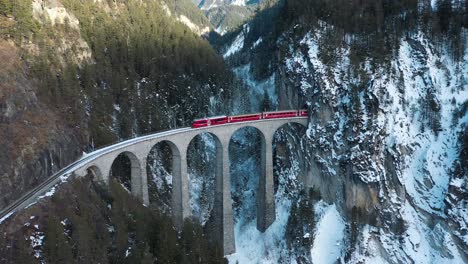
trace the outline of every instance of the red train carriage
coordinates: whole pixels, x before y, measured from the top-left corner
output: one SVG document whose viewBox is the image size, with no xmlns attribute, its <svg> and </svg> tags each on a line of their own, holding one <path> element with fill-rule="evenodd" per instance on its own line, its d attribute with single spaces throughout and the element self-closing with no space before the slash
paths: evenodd
<svg viewBox="0 0 468 264">
<path fill-rule="evenodd" d="M 263 112 L 263 119 L 267 119 L 280 118 L 294 117 L 298 116 L 298 111 L 278 111 L 274 112 Z"/>
<path fill-rule="evenodd" d="M 228 116 L 222 116 L 218 117 L 214 117 L 210 118 L 209 117 L 210 125 L 219 125 L 228 123 Z"/>
<path fill-rule="evenodd" d="M 195 120 L 192 124 L 192 128 L 197 128 L 204 127 L 208 126 L 208 121 L 209 121 L 206 117 L 205 119 L 201 119 Z"/>
<path fill-rule="evenodd" d="M 262 118 L 262 114 L 258 113 L 256 114 L 250 114 L 244 115 L 232 116 L 228 117 L 228 122 L 231 123 L 241 122 L 250 121 L 261 120 Z"/>
<path fill-rule="evenodd" d="M 303 117 L 307 117 L 308 115 L 308 111 L 303 109 L 298 111 L 298 116 Z"/>
<path fill-rule="evenodd" d="M 297 116 L 303 117 L 308 115 L 307 110 L 302 109 L 302 110 L 267 112 L 252 114 L 233 116 L 221 116 L 208 118 L 200 119 L 195 120 L 192 124 L 192 128 L 198 128 L 216 125 L 220 125 L 228 123 L 233 123 L 250 121 L 254 121 L 264 119 L 286 118 L 291 117 L 299 117 Z"/>
<path fill-rule="evenodd" d="M 195 120 L 192 124 L 192 128 L 197 128 L 215 125 L 219 125 L 223 124 L 228 123 L 228 117 L 226 116 L 217 116 L 219 117 L 215 117 L 200 119 Z"/>
</svg>

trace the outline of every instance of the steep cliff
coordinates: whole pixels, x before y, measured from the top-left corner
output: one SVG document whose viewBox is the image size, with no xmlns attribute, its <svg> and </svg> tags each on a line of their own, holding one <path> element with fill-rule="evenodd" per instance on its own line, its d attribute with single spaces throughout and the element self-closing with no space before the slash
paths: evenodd
<svg viewBox="0 0 468 264">
<path fill-rule="evenodd" d="M 70 124 L 63 121 L 67 119 L 66 115 L 57 111 L 53 108 L 46 105 L 37 98 L 37 81 L 33 80 L 28 73 L 27 64 L 20 60 L 21 50 L 10 41 L 0 40 L 0 57 L 2 64 L 0 75 L 0 134 L 2 150 L 0 156 L 0 207 L 3 207 L 29 189 L 35 186 L 60 168 L 75 160 L 81 153 L 82 145 L 86 142 L 81 133 Z"/>
<path fill-rule="evenodd" d="M 466 218 L 466 158 L 464 154 L 466 148 L 468 87 L 467 83 L 468 59 L 466 19 L 466 6 L 459 2 L 436 1 L 432 5 L 428 1 L 359 3 L 353 1 L 287 1 L 282 5 L 273 7 L 265 17 L 258 16 L 234 34 L 225 37 L 225 44 L 219 48 L 239 77 L 246 80 L 252 90 L 258 89 L 260 84 L 272 79 L 275 91 L 262 88 L 276 100 L 277 108 L 286 109 L 308 106 L 311 122 L 307 130 L 307 144 L 301 148 L 309 164 L 308 173 L 302 183 L 324 200 L 315 204 L 317 223 L 311 236 L 312 242 L 307 262 L 333 263 L 337 258 L 351 263 L 382 261 L 393 263 L 406 262 L 428 263 L 435 260 L 457 263 L 467 261 Z M 276 260 L 293 259 L 304 262 L 295 254 L 286 252 L 278 245 Z M 339 244 L 335 253 L 326 252 L 326 241 Z M 275 21 L 269 31 L 259 30 L 268 20 Z M 247 248 L 237 254 L 240 259 L 254 253 Z M 271 255 L 258 254 L 255 259 L 272 260 Z M 341 230 L 332 236 L 328 234 L 331 228 Z M 247 237 L 252 234 L 240 232 L 239 237 Z M 326 223 L 335 220 L 335 226 Z"/>
</svg>

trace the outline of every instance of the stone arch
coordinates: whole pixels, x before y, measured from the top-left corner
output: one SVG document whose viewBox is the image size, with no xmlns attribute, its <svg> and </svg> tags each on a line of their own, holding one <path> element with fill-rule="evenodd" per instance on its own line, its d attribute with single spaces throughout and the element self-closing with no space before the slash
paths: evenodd
<svg viewBox="0 0 468 264">
<path fill-rule="evenodd" d="M 231 150 L 231 144 L 236 133 L 243 129 L 254 129 L 260 136 L 260 140 L 259 144 L 260 150 L 260 161 L 258 182 L 258 186 L 255 195 L 256 195 L 257 223 L 257 229 L 262 232 L 266 230 L 273 222 L 275 218 L 274 188 L 272 170 L 271 137 L 258 127 L 246 125 L 237 129 L 231 134 L 229 146 Z M 229 159 L 230 163 L 232 159 L 230 155 Z"/>
<path fill-rule="evenodd" d="M 169 140 L 161 140 L 155 141 L 152 149 L 158 144 L 163 142 L 167 144 L 171 150 L 172 156 L 172 188 L 171 201 L 172 215 L 174 223 L 177 229 L 181 230 L 183 226 L 184 220 L 185 218 L 189 217 L 188 206 L 188 201 L 187 197 L 188 193 L 188 189 L 186 177 L 187 164 L 186 157 L 186 146 L 183 139 L 181 144 L 176 140 L 173 141 Z M 150 151 L 148 155 L 152 152 Z"/>
<path fill-rule="evenodd" d="M 213 133 L 215 132 L 205 131 L 201 131 L 201 132 L 195 135 L 191 138 L 189 142 L 192 142 L 196 137 L 201 135 L 204 134 L 208 134 L 213 137 L 214 140 L 217 145 L 221 145 L 222 144 L 220 139 L 217 134 Z"/>
<path fill-rule="evenodd" d="M 114 158 L 114 159 L 111 166 L 110 174 L 112 174 L 112 168 L 114 164 L 119 157 L 124 156 L 130 160 L 130 190 L 133 195 L 141 199 L 142 199 L 143 193 L 143 189 L 142 191 L 143 185 L 141 171 L 142 171 L 141 167 L 141 163 L 137 156 L 133 153 L 129 151 L 124 151 L 120 153 Z M 111 176 L 113 175 L 109 175 L 109 179 Z"/>
<path fill-rule="evenodd" d="M 261 138 L 262 144 L 266 144 L 266 135 L 263 130 L 255 126 L 250 125 L 246 125 L 235 129 L 231 134 L 229 140 L 229 144 L 232 142 L 233 136 L 239 132 L 240 131 L 246 129 L 252 129 L 258 132 Z"/>
<path fill-rule="evenodd" d="M 161 140 L 152 145 L 152 146 L 146 157 L 147 162 L 146 167 L 147 174 L 142 177 L 147 177 L 148 187 L 148 193 L 152 189 L 149 195 L 149 202 L 150 204 L 154 203 L 165 212 L 170 212 L 174 205 L 174 184 L 174 180 L 181 177 L 181 154 L 179 149 L 176 144 L 169 140 Z M 159 179 L 157 178 L 153 178 L 153 172 L 160 174 L 166 173 L 171 175 L 171 182 L 170 184 L 166 178 Z M 154 166 L 162 166 L 163 169 L 155 172 L 154 169 L 158 169 Z M 159 181 L 159 187 L 155 184 L 155 180 Z M 167 197 L 168 196 L 170 200 L 164 200 L 163 196 Z M 155 175 L 160 177 L 165 175 Z M 171 184 L 173 188 L 169 188 Z M 163 156 L 168 154 L 170 156 Z M 163 165 L 170 165 L 167 167 Z M 168 150 L 171 153 L 167 153 Z M 159 201 L 155 200 L 159 198 Z"/>
<path fill-rule="evenodd" d="M 214 161 L 206 166 L 201 166 L 199 169 L 204 182 L 203 189 L 197 191 L 203 192 L 208 199 L 207 204 L 203 205 L 209 208 L 200 208 L 200 211 L 194 211 L 195 208 L 191 208 L 191 215 L 201 221 L 202 225 L 209 219 L 209 215 L 216 214 L 216 197 L 217 187 L 223 180 L 223 159 L 224 153 L 223 144 L 218 136 L 212 132 L 204 131 L 193 136 L 190 140 L 187 146 L 186 155 L 188 163 L 187 166 L 187 179 L 189 182 L 189 196 L 190 204 L 200 204 L 194 199 L 198 199 L 196 195 L 194 196 L 196 189 L 193 189 L 198 179 L 194 178 L 190 178 L 190 170 L 198 163 L 202 163 L 206 160 L 203 159 L 193 162 L 198 156 L 193 156 L 189 160 L 189 156 L 194 154 L 194 150 L 198 149 L 195 143 L 208 143 L 208 146 L 205 146 L 205 150 L 210 150 L 209 141 L 205 140 L 214 140 L 214 146 L 210 146 L 214 153 Z M 209 206 L 213 209 L 207 214 L 203 214 L 203 210 L 210 209 Z M 203 138 L 206 136 L 210 138 Z"/>
<path fill-rule="evenodd" d="M 297 180 L 302 183 L 305 183 L 305 181 L 307 170 L 307 159 L 305 154 L 298 154 L 302 148 L 296 148 L 297 153 L 290 153 L 290 150 L 288 150 L 288 146 L 295 143 L 300 145 L 304 143 L 303 141 L 305 138 L 307 127 L 304 123 L 298 122 L 293 120 L 284 123 L 277 127 L 273 133 L 272 144 L 274 145 L 273 150 L 274 162 L 275 168 L 274 172 L 275 194 L 276 194 L 279 187 L 279 176 L 280 172 L 276 169 L 279 167 L 283 168 L 291 166 L 291 170 L 294 166 L 298 166 L 299 171 L 297 171 Z M 301 134 L 297 134 L 293 137 L 289 137 L 286 135 L 280 135 L 279 133 L 281 130 L 288 129 L 288 127 L 297 131 L 302 133 Z M 298 161 L 298 163 L 291 164 L 288 159 L 284 159 L 285 155 L 296 155 L 295 161 Z M 277 144 L 281 142 L 284 144 Z"/>
<path fill-rule="evenodd" d="M 273 137 L 278 131 L 286 126 L 291 125 L 291 124 L 303 127 L 305 129 L 307 129 L 307 125 L 299 121 L 295 120 L 290 120 L 280 125 L 275 128 L 273 134 L 272 132 Z"/>
</svg>

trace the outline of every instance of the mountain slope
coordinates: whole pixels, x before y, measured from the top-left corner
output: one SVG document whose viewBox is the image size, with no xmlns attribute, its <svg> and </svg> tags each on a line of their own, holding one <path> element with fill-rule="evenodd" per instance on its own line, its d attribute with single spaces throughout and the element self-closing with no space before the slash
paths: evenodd
<svg viewBox="0 0 468 264">
<path fill-rule="evenodd" d="M 204 12 L 206 16 L 211 22 L 215 30 L 218 34 L 223 35 L 237 28 L 253 17 L 257 11 L 262 10 L 265 4 L 270 5 L 277 0 L 270 1 L 262 0 L 264 1 L 256 0 L 193 0 L 194 3 Z"/>
<path fill-rule="evenodd" d="M 158 1 L 143 2 L 139 1 L 83 1 L 27 0 L 15 1 L 1 1 L 0 15 L 2 38 L 3 56 L 13 63 L 2 66 L 3 92 L 1 99 L 2 132 L 5 136 L 0 139 L 2 146 L 7 146 L 9 150 L 1 156 L 0 171 L 2 182 L 0 193 L 0 208 L 55 171 L 80 156 L 82 152 L 122 139 L 171 127 L 183 126 L 195 117 L 216 109 L 220 111 L 223 104 L 213 105 L 209 99 L 216 94 L 219 102 L 229 95 L 227 87 L 232 79 L 223 62 L 208 43 L 175 18 L 169 16 Z M 222 96 L 218 95 L 224 86 L 226 92 Z M 199 99 L 198 94 L 208 95 Z M 19 141 L 12 138 L 19 137 Z"/>
<path fill-rule="evenodd" d="M 233 262 L 254 254 L 252 261 L 295 261 L 316 262 L 325 259 L 331 263 L 337 258 L 353 263 L 387 262 L 392 263 L 410 262 L 427 263 L 434 261 L 461 263 L 467 261 L 467 215 L 465 211 L 467 187 L 464 155 L 466 147 L 468 86 L 467 43 L 466 6 L 458 1 L 437 1 L 431 6 L 428 1 L 377 1 L 366 3 L 355 1 L 309 1 L 291 0 L 267 10 L 238 31 L 221 39 L 220 49 L 239 78 L 246 80 L 252 90 L 258 89 L 259 85 L 273 81 L 274 91 L 262 88 L 278 101 L 274 102 L 279 109 L 290 109 L 307 104 L 310 115 L 310 124 L 307 133 L 309 139 L 303 150 L 310 163 L 303 185 L 319 193 L 323 200 L 314 204 L 317 222 L 312 233 L 301 233 L 312 239 L 310 252 L 299 254 L 291 253 L 277 239 L 266 243 L 278 246 L 268 254 L 257 254 L 258 247 L 245 247 L 232 258 Z M 344 222 L 345 232 L 330 237 L 326 221 Z M 326 256 L 322 244 L 336 245 L 336 254 Z M 250 237 L 252 233 L 239 231 L 238 239 Z M 284 218 L 296 219 L 295 213 L 286 210 Z M 283 230 L 286 223 L 274 230 Z M 257 101 L 261 100 L 261 93 L 257 93 Z M 270 22 L 274 26 L 263 27 Z"/>
</svg>

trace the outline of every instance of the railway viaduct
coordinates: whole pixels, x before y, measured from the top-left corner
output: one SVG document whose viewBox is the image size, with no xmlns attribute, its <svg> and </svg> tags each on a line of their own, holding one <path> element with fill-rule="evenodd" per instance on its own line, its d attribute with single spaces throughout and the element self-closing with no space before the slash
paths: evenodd
<svg viewBox="0 0 468 264">
<path fill-rule="evenodd" d="M 189 203 L 189 188 L 187 170 L 187 150 L 192 139 L 201 133 L 210 133 L 216 141 L 216 153 L 214 215 L 215 229 L 225 255 L 235 253 L 234 223 L 231 198 L 229 155 L 228 147 L 233 134 L 240 129 L 247 127 L 255 127 L 260 133 L 262 138 L 261 161 L 261 170 L 257 200 L 257 229 L 263 233 L 275 220 L 275 209 L 273 167 L 273 137 L 276 131 L 288 123 L 294 123 L 307 126 L 307 117 L 284 118 L 266 119 L 204 127 L 195 129 L 189 128 L 173 130 L 136 138 L 116 144 L 94 152 L 71 165 L 62 174 L 68 173 L 77 176 L 85 176 L 89 173 L 108 185 L 111 172 L 111 167 L 115 159 L 122 154 L 128 157 L 131 162 L 131 192 L 145 204 L 149 204 L 147 177 L 147 157 L 154 146 L 159 143 L 165 142 L 170 146 L 172 154 L 172 203 L 173 219 L 177 228 L 181 228 L 185 218 L 190 217 L 191 211 Z M 43 191 L 59 180 L 49 182 L 47 186 L 41 187 Z M 39 190 L 35 194 L 37 199 Z M 60 173 L 54 177 L 59 178 Z"/>
</svg>

